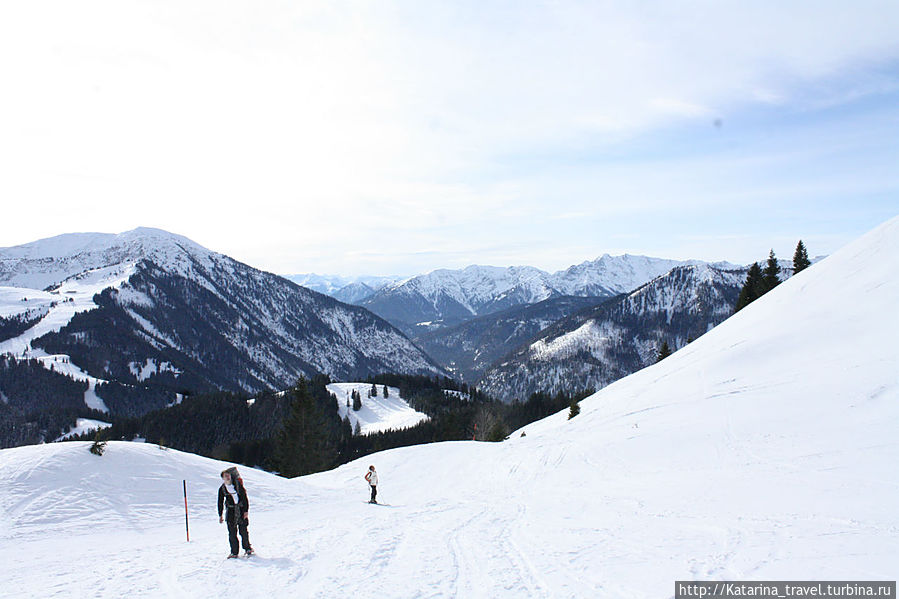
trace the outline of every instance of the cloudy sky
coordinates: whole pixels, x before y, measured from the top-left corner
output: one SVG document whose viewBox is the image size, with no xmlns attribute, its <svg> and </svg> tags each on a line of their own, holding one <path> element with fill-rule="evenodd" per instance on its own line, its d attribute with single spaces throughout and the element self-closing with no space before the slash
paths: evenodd
<svg viewBox="0 0 899 599">
<path fill-rule="evenodd" d="M 743 1 L 627 2 L 413 1 L 197 1 L 17 2 L 0 0 L 0 247 L 74 231 L 120 232 L 140 226 L 161 227 L 257 267 L 280 273 L 409 274 L 476 264 L 527 264 L 553 271 L 609 252 L 747 262 L 766 257 L 769 248 L 788 259 L 800 237 L 813 255 L 828 253 L 899 212 L 899 1 Z"/>
</svg>

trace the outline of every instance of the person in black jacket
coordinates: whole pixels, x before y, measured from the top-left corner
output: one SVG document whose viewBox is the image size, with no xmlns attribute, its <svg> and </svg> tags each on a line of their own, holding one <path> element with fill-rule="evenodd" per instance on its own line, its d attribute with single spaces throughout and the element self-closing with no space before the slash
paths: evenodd
<svg viewBox="0 0 899 599">
<path fill-rule="evenodd" d="M 242 541 L 243 547 L 247 555 L 253 555 L 253 549 L 250 543 L 248 533 L 248 514 L 249 504 L 247 494 L 241 479 L 234 468 L 222 471 L 221 476 L 223 482 L 218 493 L 218 510 L 220 523 L 224 521 L 223 512 L 225 512 L 231 550 L 230 558 L 237 558 L 240 547 L 237 536 L 239 531 Z"/>
</svg>

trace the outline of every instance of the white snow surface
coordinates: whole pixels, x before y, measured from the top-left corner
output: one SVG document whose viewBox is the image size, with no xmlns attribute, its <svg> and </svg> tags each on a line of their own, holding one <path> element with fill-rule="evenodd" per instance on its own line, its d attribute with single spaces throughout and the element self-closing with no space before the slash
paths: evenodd
<svg viewBox="0 0 899 599">
<path fill-rule="evenodd" d="M 50 309 L 52 304 L 63 299 L 53 294 L 43 291 L 13 287 L 0 287 L 0 318 L 25 317 L 29 320 L 46 314 Z"/>
<path fill-rule="evenodd" d="M 671 597 L 674 580 L 895 580 L 899 561 L 899 437 L 899 358 L 897 354 L 899 286 L 899 219 L 893 220 L 786 282 L 668 359 L 619 381 L 581 402 L 581 415 L 567 421 L 567 410 L 517 431 L 504 443 L 453 442 L 398 449 L 365 457 L 332 471 L 289 481 L 264 472 L 242 469 L 250 495 L 250 534 L 258 556 L 226 561 L 227 542 L 213 505 L 223 463 L 146 444 L 110 443 L 104 457 L 90 455 L 87 443 L 74 442 L 0 450 L 0 552 L 8 558 L 0 569 L 0 589 L 14 589 L 17 597 L 281 597 Z M 382 506 L 369 506 L 363 476 L 369 463 L 378 467 Z M 185 542 L 182 479 L 187 479 L 192 541 Z"/>
<path fill-rule="evenodd" d="M 56 439 L 55 441 L 62 441 L 88 432 L 92 430 L 96 430 L 111 427 L 111 423 L 93 419 L 77 418 L 75 426 L 65 434 Z"/>
<path fill-rule="evenodd" d="M 97 233 L 73 233 L 40 240 L 14 247 L 0 248 L 0 283 L 10 286 L 43 289 L 87 270 L 150 259 L 170 271 L 186 274 L 191 271 L 190 258 L 203 261 L 207 261 L 216 254 L 185 237 L 154 228 L 139 227 L 133 230 L 117 234 Z"/>
<path fill-rule="evenodd" d="M 532 357 L 537 360 L 555 358 L 566 357 L 575 352 L 585 349 L 595 349 L 602 346 L 602 342 L 608 339 L 608 334 L 593 320 L 589 320 L 582 325 L 572 331 L 548 341 L 540 339 L 532 344 L 530 348 Z"/>
<path fill-rule="evenodd" d="M 349 416 L 351 426 L 355 427 L 357 421 L 360 426 L 360 432 L 363 434 L 408 428 L 428 419 L 428 416 L 415 410 L 404 400 L 400 396 L 398 388 L 388 386 L 388 398 L 383 398 L 383 385 L 377 385 L 378 393 L 377 397 L 367 397 L 371 387 L 370 383 L 351 383 L 333 383 L 326 386 L 327 390 L 336 396 L 340 419 Z M 353 390 L 359 391 L 363 407 L 358 411 L 353 410 L 350 395 Z M 348 397 L 350 402 L 350 409 L 346 408 Z"/>
</svg>

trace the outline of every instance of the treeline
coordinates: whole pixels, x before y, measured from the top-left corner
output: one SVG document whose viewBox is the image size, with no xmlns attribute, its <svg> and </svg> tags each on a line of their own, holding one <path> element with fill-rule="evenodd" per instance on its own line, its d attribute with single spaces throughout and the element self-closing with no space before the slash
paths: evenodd
<svg viewBox="0 0 899 599">
<path fill-rule="evenodd" d="M 399 388 L 402 398 L 418 410 L 428 415 L 429 419 L 409 428 L 362 435 L 354 434 L 348 418 L 340 419 L 337 398 L 325 388 L 332 381 L 325 375 L 302 380 L 284 393 L 259 395 L 253 398 L 229 393 L 208 394 L 185 398 L 180 404 L 135 418 L 117 419 L 110 428 L 82 436 L 82 440 L 104 440 L 144 438 L 147 442 L 269 470 L 290 477 L 326 470 L 374 452 L 400 447 L 441 441 L 464 440 L 500 441 L 507 437 L 510 432 L 568 407 L 592 391 L 572 395 L 535 393 L 525 402 L 506 404 L 492 400 L 476 389 L 447 379 L 400 375 L 382 375 L 367 381 L 381 388 L 385 385 Z M 447 394 L 444 390 L 455 391 L 463 395 Z"/>
<path fill-rule="evenodd" d="M 68 376 L 44 367 L 38 360 L 32 359 L 21 360 L 7 355 L 0 355 L 0 448 L 52 441 L 74 424 L 77 418 L 103 418 L 104 414 L 88 408 L 84 402 L 84 395 L 89 383 L 83 381 L 77 381 Z"/>
<path fill-rule="evenodd" d="M 746 279 L 736 303 L 735 313 L 765 294 L 780 284 L 781 269 L 777 261 L 773 248 L 763 270 L 757 261 L 750 266 Z M 795 275 L 811 265 L 805 246 L 800 239 L 794 252 L 792 274 Z"/>
<path fill-rule="evenodd" d="M 282 475 L 291 477 L 329 469 L 369 454 L 395 448 L 444 441 L 463 440 L 502 441 L 512 431 L 557 412 L 576 405 L 579 400 L 594 392 L 590 389 L 573 395 L 535 393 L 526 402 L 502 403 L 491 399 L 476 389 L 449 379 L 402 375 L 381 375 L 367 381 L 375 385 L 385 385 L 399 388 L 401 397 L 415 409 L 428 415 L 429 419 L 409 428 L 366 434 L 354 434 L 348 418 L 339 420 L 336 395 L 326 393 L 325 383 L 301 381 L 287 393 L 291 399 L 291 412 L 276 440 L 273 464 Z M 458 391 L 462 396 L 447 394 L 446 391 Z"/>
<path fill-rule="evenodd" d="M 46 310 L 32 310 L 7 317 L 0 317 L 0 342 L 17 337 L 40 321 L 46 313 Z"/>
<path fill-rule="evenodd" d="M 289 399 L 283 396 L 269 393 L 250 398 L 243 395 L 225 392 L 185 397 L 181 403 L 136 417 L 124 418 L 113 418 L 112 426 L 95 433 L 86 433 L 80 440 L 133 440 L 141 437 L 147 442 L 219 459 L 268 468 L 272 467 L 273 440 L 289 411 Z"/>
<path fill-rule="evenodd" d="M 95 391 L 104 401 L 111 413 L 124 417 L 137 417 L 152 411 L 161 409 L 174 403 L 177 397 L 175 392 L 155 385 L 128 385 L 113 381 L 109 381 L 97 384 Z"/>
</svg>

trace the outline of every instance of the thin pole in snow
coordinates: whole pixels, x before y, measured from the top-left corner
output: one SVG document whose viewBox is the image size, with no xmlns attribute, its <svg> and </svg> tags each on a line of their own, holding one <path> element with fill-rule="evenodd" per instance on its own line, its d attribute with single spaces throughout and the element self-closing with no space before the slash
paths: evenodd
<svg viewBox="0 0 899 599">
<path fill-rule="evenodd" d="M 189 542 L 189 535 L 188 512 L 188 507 L 186 489 L 186 480 L 183 480 L 184 503 L 185 513 L 185 520 L 186 534 L 187 542 Z"/>
</svg>

